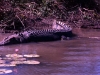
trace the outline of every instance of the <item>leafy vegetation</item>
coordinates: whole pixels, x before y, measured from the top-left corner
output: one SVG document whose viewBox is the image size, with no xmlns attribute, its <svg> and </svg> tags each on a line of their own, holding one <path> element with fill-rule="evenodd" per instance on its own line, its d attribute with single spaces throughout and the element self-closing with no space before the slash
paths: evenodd
<svg viewBox="0 0 100 75">
<path fill-rule="evenodd" d="M 32 28 L 32 27 L 36 26 L 37 22 L 39 22 L 43 19 L 45 19 L 45 17 L 50 17 L 54 19 L 63 20 L 61 21 L 66 21 L 66 23 L 75 27 L 79 27 L 88 28 L 86 27 L 92 28 L 90 27 L 95 28 L 99 28 L 100 16 L 98 13 L 99 11 L 99 1 L 97 0 L 83 0 L 85 1 L 81 0 L 0 0 L 0 28 L 3 32 L 7 30 L 15 30 L 13 31 L 17 30 L 20 31 L 24 30 L 28 28 Z M 41 25 L 40 22 L 39 24 Z"/>
</svg>

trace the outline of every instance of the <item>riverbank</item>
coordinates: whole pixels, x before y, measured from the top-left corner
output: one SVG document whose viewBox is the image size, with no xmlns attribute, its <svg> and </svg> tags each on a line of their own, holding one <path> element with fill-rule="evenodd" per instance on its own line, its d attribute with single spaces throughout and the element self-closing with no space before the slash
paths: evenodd
<svg viewBox="0 0 100 75">
<path fill-rule="evenodd" d="M 100 19 L 99 6 L 99 2 L 96 1 L 98 0 L 89 0 L 85 2 L 76 0 L 76 1 L 71 2 L 70 0 L 66 1 L 67 0 L 59 1 L 57 0 L 53 1 L 39 0 L 41 1 L 33 0 L 35 1 L 28 0 L 30 1 L 13 1 L 7 0 L 9 1 L 1 1 L 0 4 L 1 4 L 0 11 L 0 32 L 9 33 L 7 32 L 15 33 L 28 30 L 31 29 L 41 29 L 50 28 L 50 27 L 52 24 L 52 20 L 56 20 L 61 21 L 74 28 L 77 28 L 100 29 Z M 91 1 L 90 4 L 86 4 L 90 2 L 88 1 Z"/>
<path fill-rule="evenodd" d="M 67 24 L 67 25 L 70 25 L 72 27 L 73 30 L 74 28 L 79 30 L 79 29 L 83 29 L 84 30 L 84 29 L 90 29 L 91 30 L 91 29 L 100 29 L 100 19 L 97 19 L 97 20 L 93 21 L 93 19 L 88 21 L 88 20 L 85 19 L 84 20 L 83 19 L 79 19 L 80 20 L 72 19 L 72 21 L 69 22 L 69 20 L 66 21 L 61 21 L 61 19 L 60 20 L 58 19 L 58 21 L 60 21 Z M 50 18 L 50 17 L 47 17 L 41 20 L 42 20 L 35 23 L 35 25 L 32 27 L 31 28 L 30 27 L 25 29 L 24 32 L 25 30 L 30 30 L 30 29 L 39 29 L 40 30 L 40 29 L 51 29 L 52 28 L 53 22 L 56 19 Z M 9 30 L 9 29 L 5 29 L 5 30 L 0 29 L 0 33 L 18 33 L 21 32 L 21 30 Z M 80 33 L 79 31 L 78 33 Z M 72 17 L 75 18 L 75 17 Z M 79 22 L 79 21 L 81 21 Z M 75 16 L 75 15 L 74 15 Z M 83 20 L 83 21 L 82 20 Z M 23 31 L 23 30 L 22 31 Z"/>
</svg>

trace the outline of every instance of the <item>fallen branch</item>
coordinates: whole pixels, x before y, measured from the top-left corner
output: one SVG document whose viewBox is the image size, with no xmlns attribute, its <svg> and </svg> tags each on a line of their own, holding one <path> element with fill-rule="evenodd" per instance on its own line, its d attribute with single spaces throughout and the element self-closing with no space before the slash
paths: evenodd
<svg viewBox="0 0 100 75">
<path fill-rule="evenodd" d="M 17 14 L 16 16 L 19 20 L 25 29 L 25 25 L 24 24 L 18 16 Z"/>
</svg>

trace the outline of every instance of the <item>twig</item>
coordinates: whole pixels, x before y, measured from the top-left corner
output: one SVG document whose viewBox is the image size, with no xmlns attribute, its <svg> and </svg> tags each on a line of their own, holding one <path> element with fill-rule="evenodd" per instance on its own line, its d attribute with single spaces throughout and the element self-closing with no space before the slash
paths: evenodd
<svg viewBox="0 0 100 75">
<path fill-rule="evenodd" d="M 25 25 L 24 24 L 18 16 L 17 14 L 16 16 L 20 21 L 24 28 L 25 28 Z"/>
</svg>

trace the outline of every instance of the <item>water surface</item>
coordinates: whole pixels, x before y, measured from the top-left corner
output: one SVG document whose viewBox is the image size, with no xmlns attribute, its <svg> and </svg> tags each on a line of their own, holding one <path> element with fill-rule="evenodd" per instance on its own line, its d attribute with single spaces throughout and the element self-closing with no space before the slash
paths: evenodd
<svg viewBox="0 0 100 75">
<path fill-rule="evenodd" d="M 100 38 L 100 34 L 99 30 L 80 30 L 79 37 L 74 39 L 68 40 L 57 41 L 49 42 L 40 42 L 36 43 L 32 42 L 31 43 L 21 44 L 5 46 L 0 46 L 0 53 L 1 55 L 5 55 L 10 53 L 27 54 L 36 53 L 34 54 L 38 54 L 41 56 L 38 58 L 33 58 L 33 59 L 38 61 L 41 62 L 39 65 L 19 65 L 15 67 L 6 67 L 4 68 L 13 70 L 13 72 L 9 74 L 3 74 L 6 75 L 100 75 Z M 5 35 L 1 34 L 0 36 L 1 36 L 0 40 L 7 35 Z M 19 49 L 18 53 L 17 51 L 16 53 L 15 49 Z M 77 29 L 76 33 L 78 31 Z M 2 68 L 1 66 L 0 68 Z"/>
</svg>

